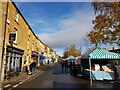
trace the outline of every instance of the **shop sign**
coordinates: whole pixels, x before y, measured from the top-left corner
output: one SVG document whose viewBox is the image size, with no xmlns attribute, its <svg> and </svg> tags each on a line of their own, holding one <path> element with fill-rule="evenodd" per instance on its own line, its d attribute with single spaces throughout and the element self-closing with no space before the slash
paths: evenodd
<svg viewBox="0 0 120 90">
<path fill-rule="evenodd" d="M 10 52 L 19 54 L 23 55 L 24 53 L 24 51 L 17 48 L 11 46 L 7 46 L 7 52 Z"/>
<path fill-rule="evenodd" d="M 38 56 L 38 53 L 34 51 L 32 51 L 32 55 L 37 56 Z"/>
</svg>

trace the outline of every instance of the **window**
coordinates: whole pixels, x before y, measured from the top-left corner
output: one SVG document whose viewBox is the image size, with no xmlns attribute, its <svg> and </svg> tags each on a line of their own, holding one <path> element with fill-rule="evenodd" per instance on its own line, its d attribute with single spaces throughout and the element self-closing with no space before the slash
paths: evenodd
<svg viewBox="0 0 120 90">
<path fill-rule="evenodd" d="M 32 51 L 34 51 L 34 43 L 32 43 Z"/>
<path fill-rule="evenodd" d="M 18 22 L 18 14 L 19 14 L 18 10 L 16 10 L 15 17 L 15 21 Z"/>
<path fill-rule="evenodd" d="M 17 33 L 13 32 L 11 33 L 10 34 L 10 41 L 15 41 L 16 39 L 16 34 Z"/>
<path fill-rule="evenodd" d="M 15 28 L 14 27 L 14 32 L 11 32 L 10 35 L 9 40 L 14 42 L 15 44 L 17 40 L 17 31 L 19 31 Z"/>
<path fill-rule="evenodd" d="M 14 29 L 15 34 L 16 32 L 16 37 L 14 43 L 18 42 L 17 41 L 17 33 L 18 31 L 15 27 Z"/>
<path fill-rule="evenodd" d="M 10 24 L 10 20 L 8 18 L 6 22 L 9 24 Z"/>
<path fill-rule="evenodd" d="M 30 38 L 30 31 L 28 31 L 28 35 Z"/>
</svg>

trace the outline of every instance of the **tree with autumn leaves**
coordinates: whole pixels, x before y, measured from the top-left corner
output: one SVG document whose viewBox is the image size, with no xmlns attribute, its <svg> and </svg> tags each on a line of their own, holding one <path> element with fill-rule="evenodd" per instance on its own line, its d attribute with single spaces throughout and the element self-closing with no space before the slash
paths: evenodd
<svg viewBox="0 0 120 90">
<path fill-rule="evenodd" d="M 110 2 L 93 2 L 92 5 L 94 9 L 94 11 L 96 15 L 95 19 L 91 22 L 94 24 L 93 30 L 90 31 L 88 35 L 89 39 L 92 44 L 96 44 L 97 45 L 99 43 L 105 43 L 103 44 L 111 43 L 115 43 L 120 46 L 120 2 L 114 2 L 108 1 Z"/>
<path fill-rule="evenodd" d="M 76 47 L 76 45 L 70 45 L 70 46 L 66 48 L 64 52 L 64 56 L 62 57 L 66 58 L 70 56 L 72 56 L 76 57 L 81 55 L 80 49 L 79 51 Z"/>
</svg>

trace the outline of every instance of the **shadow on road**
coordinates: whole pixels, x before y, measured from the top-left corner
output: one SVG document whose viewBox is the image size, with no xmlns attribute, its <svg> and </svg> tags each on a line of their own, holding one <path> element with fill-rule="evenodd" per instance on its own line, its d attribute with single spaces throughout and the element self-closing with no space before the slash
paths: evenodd
<svg viewBox="0 0 120 90">
<path fill-rule="evenodd" d="M 68 83 L 58 82 L 54 82 L 53 84 L 53 88 L 90 88 L 90 85 L 88 84 L 78 84 Z"/>
</svg>

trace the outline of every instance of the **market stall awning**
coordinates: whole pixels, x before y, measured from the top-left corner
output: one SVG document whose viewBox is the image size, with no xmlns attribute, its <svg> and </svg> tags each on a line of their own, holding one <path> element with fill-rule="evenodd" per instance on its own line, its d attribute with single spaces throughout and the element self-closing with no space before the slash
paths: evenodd
<svg viewBox="0 0 120 90">
<path fill-rule="evenodd" d="M 67 59 L 72 59 L 76 57 L 72 56 L 69 56 L 69 57 L 65 59 L 69 60 Z"/>
<path fill-rule="evenodd" d="M 85 58 L 83 59 L 88 58 L 90 57 L 90 59 L 120 59 L 120 54 L 111 52 L 108 51 L 99 47 L 98 47 L 94 49 L 90 52 L 86 54 L 82 55 L 81 59 L 82 58 Z"/>
</svg>

